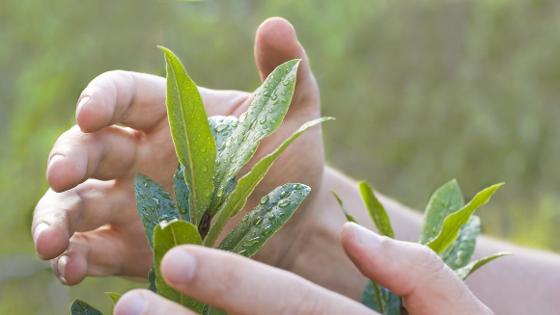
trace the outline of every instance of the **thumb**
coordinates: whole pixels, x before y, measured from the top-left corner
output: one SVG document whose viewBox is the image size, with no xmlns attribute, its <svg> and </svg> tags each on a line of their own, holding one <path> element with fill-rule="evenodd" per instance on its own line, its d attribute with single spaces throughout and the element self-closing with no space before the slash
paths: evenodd
<svg viewBox="0 0 560 315">
<path fill-rule="evenodd" d="M 260 25 L 256 32 L 254 52 L 256 64 L 261 80 L 264 80 L 278 65 L 289 60 L 298 58 L 302 60 L 298 70 L 298 75 L 293 103 L 298 107 L 306 105 L 319 106 L 319 92 L 317 84 L 311 70 L 307 56 L 303 47 L 298 41 L 295 29 L 287 20 L 278 17 L 274 17 L 266 20 Z"/>
<path fill-rule="evenodd" d="M 362 273 L 369 278 L 401 297 L 409 313 L 414 315 L 425 314 L 491 314 L 490 310 L 472 294 L 468 288 L 440 258 L 437 254 L 427 247 L 420 244 L 400 241 L 378 235 L 356 224 L 348 223 L 343 226 L 342 237 L 342 244 L 347 254 Z"/>
</svg>

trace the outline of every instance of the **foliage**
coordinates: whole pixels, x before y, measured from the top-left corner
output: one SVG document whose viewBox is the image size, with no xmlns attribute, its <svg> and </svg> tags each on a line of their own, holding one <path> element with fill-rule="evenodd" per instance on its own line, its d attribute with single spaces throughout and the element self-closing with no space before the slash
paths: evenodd
<svg viewBox="0 0 560 315">
<path fill-rule="evenodd" d="M 283 16 L 293 22 L 309 57 L 320 88 L 323 112 L 339 120 L 325 131 L 326 156 L 331 164 L 350 174 L 381 183 L 384 191 L 412 208 L 422 209 L 432 188 L 455 175 L 468 192 L 501 179 L 509 183 L 507 191 L 501 192 L 481 215 L 483 232 L 518 243 L 544 249 L 560 250 L 558 237 L 560 176 L 558 138 L 560 134 L 559 69 L 560 42 L 556 39 L 560 23 L 560 8 L 555 0 L 526 1 L 382 1 L 356 0 L 352 2 L 315 0 L 229 1 L 207 1 L 196 3 L 144 0 L 100 1 L 32 0 L 28 1 L 0 0 L 0 137 L 0 198 L 4 207 L 0 214 L 0 227 L 11 239 L 0 244 L 0 314 L 62 314 L 71 298 L 79 296 L 104 309 L 112 304 L 97 292 L 116 290 L 121 292 L 138 284 L 120 279 L 87 279 L 80 286 L 68 287 L 54 282 L 46 264 L 37 264 L 29 231 L 32 209 L 47 188 L 44 176 L 46 157 L 56 138 L 74 123 L 76 97 L 94 76 L 111 69 L 129 69 L 162 75 L 155 44 L 163 43 L 192 60 L 205 61 L 188 63 L 188 71 L 204 87 L 250 90 L 258 80 L 252 58 L 253 33 L 260 22 L 271 16 Z"/>
<path fill-rule="evenodd" d="M 138 212 L 144 224 L 146 235 L 153 252 L 154 266 L 149 276 L 152 290 L 162 296 L 185 306 L 198 313 L 216 312 L 203 304 L 175 290 L 165 282 L 160 272 L 161 261 L 166 253 L 175 246 L 189 244 L 212 246 L 228 221 L 243 209 L 248 198 L 264 177 L 278 156 L 305 131 L 331 118 L 321 118 L 305 123 L 274 151 L 257 162 L 248 173 L 237 180 L 240 171 L 250 160 L 262 139 L 279 127 L 289 107 L 294 91 L 299 60 L 292 60 L 278 66 L 256 91 L 252 102 L 241 119 L 218 117 L 207 117 L 197 86 L 188 75 L 178 57 L 167 48 L 160 47 L 164 54 L 167 68 L 167 85 L 166 102 L 169 124 L 179 163 L 173 179 L 175 201 L 159 184 L 145 176 L 139 174 L 136 179 L 136 196 Z M 285 184 L 272 191 L 231 230 L 219 246 L 219 248 L 250 257 L 256 253 L 288 220 L 309 194 L 311 188 L 302 184 Z M 95 310 L 78 299 L 72 306 L 72 314 L 83 314 L 84 310 Z"/>
<path fill-rule="evenodd" d="M 469 203 L 465 205 L 460 187 L 456 180 L 452 180 L 436 189 L 430 198 L 425 213 L 425 218 L 419 242 L 427 246 L 440 255 L 443 260 L 457 275 L 461 279 L 465 279 L 476 270 L 492 260 L 510 254 L 504 251 L 475 261 L 469 262 L 475 250 L 476 240 L 480 231 L 480 219 L 472 214 L 481 206 L 487 203 L 495 192 L 501 187 L 503 183 L 493 185 L 476 194 Z M 384 315 L 399 315 L 401 311 L 401 299 L 386 288 L 382 287 L 373 281 L 369 281 L 363 292 L 362 303 Z M 393 238 L 394 234 L 388 215 L 384 207 L 378 200 L 370 185 L 362 181 L 358 185 L 363 200 L 374 224 L 381 234 Z M 343 206 L 342 202 L 338 196 L 334 194 L 344 214 L 348 217 L 347 211 Z"/>
</svg>

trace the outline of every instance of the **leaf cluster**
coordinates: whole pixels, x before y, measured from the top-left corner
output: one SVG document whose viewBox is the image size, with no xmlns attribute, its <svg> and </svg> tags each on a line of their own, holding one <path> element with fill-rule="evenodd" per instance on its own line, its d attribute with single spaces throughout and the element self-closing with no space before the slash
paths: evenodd
<svg viewBox="0 0 560 315">
<path fill-rule="evenodd" d="M 166 63 L 166 104 L 170 130 L 179 164 L 173 178 L 173 193 L 168 192 L 154 180 L 144 175 L 137 175 L 135 183 L 137 208 L 145 229 L 147 239 L 153 253 L 154 265 L 148 276 L 150 283 L 149 288 L 160 295 L 202 314 L 224 314 L 219 310 L 214 309 L 175 290 L 164 281 L 159 268 L 163 257 L 169 250 L 178 245 L 191 244 L 215 247 L 249 257 L 253 256 L 291 217 L 310 192 L 310 187 L 299 183 L 283 184 L 261 198 L 259 204 L 245 215 L 218 245 L 216 241 L 230 219 L 244 209 L 248 199 L 276 160 L 292 142 L 309 129 L 332 118 L 320 118 L 305 123 L 274 150 L 255 163 L 247 173 L 240 174 L 241 169 L 252 159 L 262 140 L 273 133 L 281 124 L 289 108 L 295 88 L 296 76 L 300 60 L 290 60 L 278 66 L 255 92 L 247 111 L 238 118 L 230 116 L 220 116 L 208 117 L 196 85 L 188 75 L 182 63 L 174 53 L 165 47 L 161 47 Z M 72 314 L 102 314 L 86 303 L 77 299 L 71 307 Z M 111 292 L 110 297 L 115 303 L 120 295 Z"/>
<path fill-rule="evenodd" d="M 460 187 L 456 180 L 452 180 L 437 189 L 431 196 L 426 207 L 424 222 L 419 242 L 435 251 L 442 259 L 456 274 L 462 280 L 487 263 L 495 259 L 510 254 L 506 252 L 502 252 L 470 262 L 476 246 L 476 239 L 480 233 L 480 219 L 473 213 L 479 208 L 488 202 L 494 194 L 504 183 L 500 183 L 488 187 L 479 192 L 466 205 Z M 362 303 L 380 313 L 386 315 L 400 315 L 402 304 L 399 297 L 373 281 L 369 281 L 362 295 Z M 366 182 L 361 181 L 358 185 L 359 190 L 369 215 L 379 232 L 385 236 L 393 238 L 394 234 L 389 217 L 384 207 L 377 197 L 372 187 Z M 334 196 L 348 220 L 354 222 L 355 220 L 348 212 L 339 196 L 333 191 Z"/>
</svg>

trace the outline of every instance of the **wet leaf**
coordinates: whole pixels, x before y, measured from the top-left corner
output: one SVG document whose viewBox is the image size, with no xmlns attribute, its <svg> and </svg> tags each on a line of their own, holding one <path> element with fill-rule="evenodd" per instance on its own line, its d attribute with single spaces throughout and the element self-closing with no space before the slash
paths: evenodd
<svg viewBox="0 0 560 315">
<path fill-rule="evenodd" d="M 164 280 L 160 272 L 161 261 L 166 253 L 175 246 L 187 244 L 194 244 L 198 245 L 202 242 L 196 226 L 188 222 L 180 220 L 176 220 L 171 222 L 163 222 L 155 227 L 154 232 L 154 268 L 156 277 L 155 281 L 158 294 L 162 296 L 185 306 L 199 313 L 202 311 L 204 305 L 177 291 L 170 287 Z"/>
<path fill-rule="evenodd" d="M 399 297 L 391 292 L 387 289 L 378 285 L 372 281 L 369 281 L 366 287 L 363 292 L 362 297 L 362 304 L 379 313 L 383 315 L 401 315 L 401 301 Z"/>
<path fill-rule="evenodd" d="M 370 185 L 366 182 L 362 181 L 358 185 L 361 196 L 365 204 L 368 211 L 370 217 L 374 223 L 380 233 L 386 236 L 393 238 L 394 234 L 391 224 L 390 220 L 383 205 L 379 201 Z"/>
<path fill-rule="evenodd" d="M 173 187 L 175 195 L 176 204 L 178 211 L 180 215 L 180 219 L 191 222 L 190 217 L 189 202 L 190 192 L 185 180 L 184 175 L 184 166 L 179 164 L 173 178 Z"/>
<path fill-rule="evenodd" d="M 458 277 L 462 279 L 463 280 L 467 278 L 467 277 L 478 269 L 491 261 L 496 259 L 507 255 L 511 255 L 511 253 L 507 252 L 501 252 L 496 254 L 482 258 L 478 260 L 470 262 L 470 263 L 463 267 L 456 270 L 455 271 Z"/>
<path fill-rule="evenodd" d="M 464 266 L 469 262 L 474 252 L 476 245 L 476 239 L 480 233 L 480 220 L 476 215 L 472 215 L 469 221 L 461 229 L 458 237 L 450 247 L 441 254 L 441 256 L 444 261 L 450 268 L 454 270 Z"/>
<path fill-rule="evenodd" d="M 219 116 L 209 116 L 209 122 L 212 134 L 215 140 L 217 151 L 217 156 L 219 157 L 221 152 L 225 149 L 225 145 L 227 140 L 232 136 L 233 132 L 238 125 L 239 121 L 236 117 L 232 116 Z"/>
<path fill-rule="evenodd" d="M 72 315 L 102 315 L 102 313 L 87 303 L 83 301 L 79 300 L 74 300 L 70 308 L 70 311 Z"/>
<path fill-rule="evenodd" d="M 214 190 L 214 184 L 213 180 L 216 156 L 216 146 L 208 122 L 208 118 L 204 108 L 202 100 L 196 85 L 188 75 L 183 65 L 177 56 L 167 48 L 159 46 L 165 55 L 167 76 L 166 103 L 169 123 L 172 137 L 179 162 L 185 167 L 184 171 L 186 183 L 190 189 L 189 207 L 191 221 L 197 224 L 211 202 L 212 194 Z"/>
<path fill-rule="evenodd" d="M 148 286 L 148 290 L 153 291 L 151 292 L 157 293 L 156 282 L 156 275 L 153 267 L 151 267 L 149 272 L 148 275 L 148 281 L 149 285 Z"/>
<path fill-rule="evenodd" d="M 219 248 L 245 256 L 250 257 L 257 253 L 260 248 L 285 224 L 305 199 L 309 193 L 311 189 L 307 186 L 303 184 L 293 184 L 289 183 L 278 187 L 262 198 L 259 204 L 242 219 L 220 244 Z"/>
<path fill-rule="evenodd" d="M 135 186 L 137 210 L 145 228 L 146 235 L 151 247 L 153 244 L 153 231 L 155 226 L 162 221 L 169 221 L 180 218 L 179 213 L 174 203 L 169 195 L 162 186 L 144 175 L 136 175 Z"/>
<path fill-rule="evenodd" d="M 254 165 L 252 169 L 239 180 L 235 188 L 225 201 L 216 215 L 208 233 L 204 241 L 205 246 L 212 246 L 215 240 L 229 219 L 244 207 L 249 196 L 264 177 L 274 162 L 287 147 L 307 130 L 323 122 L 334 119 L 329 117 L 323 117 L 305 123 L 278 147 L 274 151 L 263 158 Z"/>
<path fill-rule="evenodd" d="M 441 229 L 444 219 L 450 214 L 458 210 L 464 206 L 464 201 L 462 192 L 458 183 L 454 178 L 434 191 L 429 200 L 424 215 L 424 223 L 420 238 L 420 243 L 425 244 L 437 236 Z"/>
<path fill-rule="evenodd" d="M 225 148 L 220 152 L 217 165 L 215 181 L 217 193 L 225 198 L 225 190 L 229 181 L 236 176 L 243 166 L 249 161 L 256 151 L 261 140 L 276 130 L 281 124 L 287 112 L 293 96 L 300 59 L 285 62 L 277 67 L 273 71 L 256 91 L 253 99 L 246 112 L 242 116 L 237 126 L 233 131 L 231 136 L 226 142 Z M 220 206 L 222 199 L 214 206 Z"/>
<path fill-rule="evenodd" d="M 475 195 L 471 201 L 462 208 L 448 215 L 444 220 L 440 232 L 433 240 L 429 241 L 426 245 L 439 254 L 446 250 L 457 238 L 459 236 L 459 232 L 463 225 L 469 221 L 473 213 L 481 206 L 487 203 L 495 192 L 503 185 L 503 183 L 499 183 L 484 189 Z"/>
<path fill-rule="evenodd" d="M 348 212 L 344 205 L 342 200 L 338 194 L 334 191 L 331 191 L 331 193 L 335 199 L 344 215 L 345 216 L 347 221 L 356 223 L 356 221 L 354 217 Z"/>
</svg>

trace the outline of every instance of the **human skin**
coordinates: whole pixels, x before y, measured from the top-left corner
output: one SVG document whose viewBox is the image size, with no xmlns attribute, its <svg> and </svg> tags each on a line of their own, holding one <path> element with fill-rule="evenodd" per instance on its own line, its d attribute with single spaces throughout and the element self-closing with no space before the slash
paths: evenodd
<svg viewBox="0 0 560 315">
<path fill-rule="evenodd" d="M 92 81 L 80 96 L 76 113 L 77 125 L 62 135 L 55 144 L 48 160 L 47 178 L 51 188 L 37 205 L 32 226 L 32 234 L 39 256 L 52 262 L 53 269 L 64 284 L 77 284 L 86 276 L 120 275 L 130 277 L 145 277 L 152 263 L 151 253 L 146 242 L 142 225 L 136 213 L 133 184 L 135 174 L 140 173 L 150 176 L 168 188 L 177 163 L 165 113 L 165 79 L 155 76 L 124 71 L 104 73 Z M 314 128 L 292 144 L 276 163 L 249 201 L 249 208 L 265 193 L 286 182 L 301 182 L 312 186 L 313 193 L 287 226 L 272 239 L 256 258 L 263 262 L 295 273 L 333 291 L 358 299 L 367 279 L 358 272 L 339 245 L 340 231 L 344 218 L 334 204 L 329 192 L 336 189 L 361 224 L 369 222 L 357 191 L 355 182 L 324 164 L 321 128 Z M 479 240 L 476 257 L 507 249 L 516 255 L 498 260 L 476 272 L 468 282 L 474 293 L 498 314 L 554 313 L 560 306 L 560 258 L 554 255 L 521 248 L 484 237 Z M 302 58 L 294 98 L 284 123 L 277 132 L 262 142 L 254 160 L 268 153 L 304 122 L 320 116 L 319 91 L 303 48 L 297 40 L 293 27 L 284 20 L 276 18 L 265 21 L 256 32 L 255 60 L 262 79 L 280 63 L 293 58 Z M 208 115 L 238 115 L 246 110 L 251 94 L 245 92 L 212 90 L 200 88 Z M 416 242 L 421 226 L 421 215 L 387 198 L 381 197 L 393 222 L 397 239 Z"/>
</svg>

